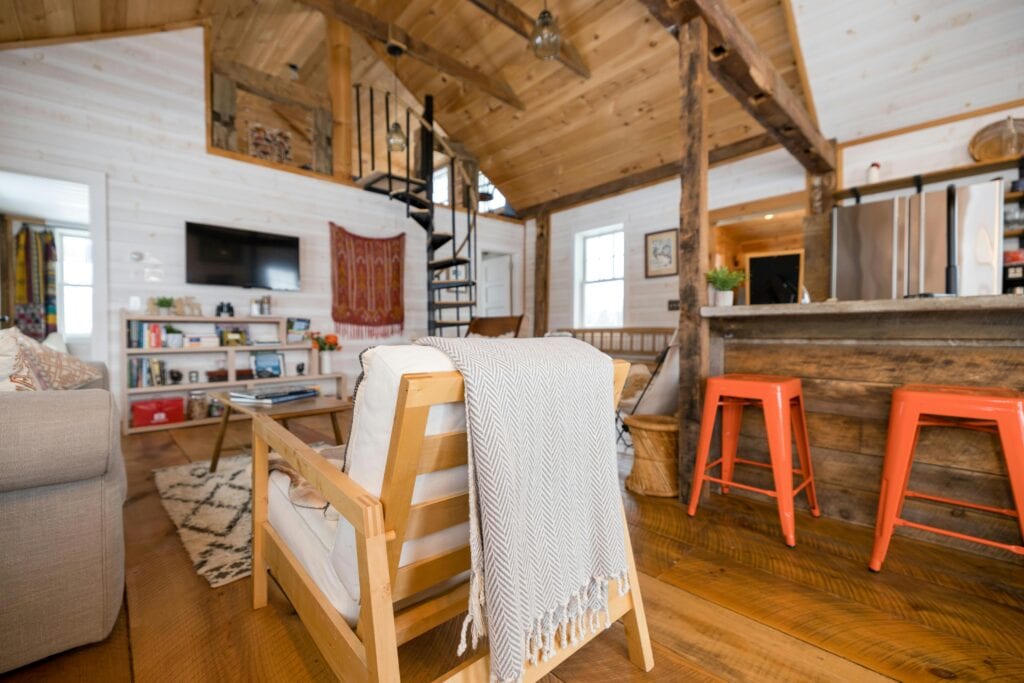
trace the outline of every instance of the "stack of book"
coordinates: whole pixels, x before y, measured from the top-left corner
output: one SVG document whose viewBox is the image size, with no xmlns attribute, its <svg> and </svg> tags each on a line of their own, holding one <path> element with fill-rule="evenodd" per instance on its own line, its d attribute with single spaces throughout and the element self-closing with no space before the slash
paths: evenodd
<svg viewBox="0 0 1024 683">
<path fill-rule="evenodd" d="M 127 348 L 161 348 L 164 340 L 164 331 L 162 325 L 155 323 L 148 324 L 141 321 L 130 321 L 128 325 L 128 331 Z"/>
<path fill-rule="evenodd" d="M 244 404 L 259 405 L 272 405 L 286 402 L 319 396 L 319 391 L 316 387 L 293 386 L 274 387 L 234 391 L 230 392 L 231 401 Z"/>
<path fill-rule="evenodd" d="M 162 386 L 167 384 L 167 371 L 164 361 L 150 358 L 129 358 L 128 363 L 128 386 L 134 388 L 156 386 Z"/>
</svg>

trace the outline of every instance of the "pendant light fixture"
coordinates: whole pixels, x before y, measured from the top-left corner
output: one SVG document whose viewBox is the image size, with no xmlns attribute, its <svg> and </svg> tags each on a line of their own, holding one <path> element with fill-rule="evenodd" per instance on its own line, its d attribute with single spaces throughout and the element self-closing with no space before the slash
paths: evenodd
<svg viewBox="0 0 1024 683">
<path fill-rule="evenodd" d="M 387 147 L 390 152 L 401 152 L 405 151 L 407 142 L 406 137 L 399 122 L 399 98 L 397 68 L 397 58 L 404 52 L 400 46 L 393 44 L 389 44 L 387 48 L 388 52 L 393 58 L 394 90 L 393 94 L 395 103 L 395 118 L 387 133 Z"/>
<path fill-rule="evenodd" d="M 561 43 L 561 36 L 557 21 L 547 8 L 547 4 L 545 0 L 544 8 L 539 15 L 534 25 L 530 40 L 535 56 L 543 60 L 551 60 L 559 54 Z"/>
</svg>

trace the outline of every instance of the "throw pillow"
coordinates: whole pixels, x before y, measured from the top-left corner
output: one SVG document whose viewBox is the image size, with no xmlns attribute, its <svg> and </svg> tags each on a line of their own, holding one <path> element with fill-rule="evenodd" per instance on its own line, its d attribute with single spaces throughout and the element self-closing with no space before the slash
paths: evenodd
<svg viewBox="0 0 1024 683">
<path fill-rule="evenodd" d="M 18 342 L 19 333 L 15 327 L 0 331 L 0 392 L 4 392 L 41 390 L 46 389 L 30 361 L 29 355 Z"/>
<path fill-rule="evenodd" d="M 100 371 L 75 357 L 46 347 L 37 341 L 23 334 L 15 328 L 10 328 L 15 331 L 15 340 L 28 357 L 28 361 L 41 381 L 43 389 L 60 390 L 75 389 L 102 377 Z"/>
</svg>

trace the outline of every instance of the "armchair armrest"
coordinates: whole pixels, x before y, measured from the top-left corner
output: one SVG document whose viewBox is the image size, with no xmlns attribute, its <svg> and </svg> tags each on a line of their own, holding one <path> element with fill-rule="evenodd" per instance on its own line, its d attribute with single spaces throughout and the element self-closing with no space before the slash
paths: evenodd
<svg viewBox="0 0 1024 683">
<path fill-rule="evenodd" d="M 111 392 L 98 389 L 64 391 L 13 392 L 0 394 L 0 492 L 79 481 L 104 475 L 112 467 L 120 466 L 120 440 L 117 411 Z"/>
<path fill-rule="evenodd" d="M 267 450 L 272 449 L 293 467 L 363 536 L 372 537 L 384 533 L 383 518 L 383 507 L 379 499 L 343 473 L 328 463 L 326 459 L 286 429 L 265 415 L 256 415 L 253 419 L 253 476 L 264 480 L 267 476 Z M 261 505 L 262 501 L 254 500 L 254 506 Z M 259 491 L 266 491 L 265 486 L 260 486 Z"/>
</svg>

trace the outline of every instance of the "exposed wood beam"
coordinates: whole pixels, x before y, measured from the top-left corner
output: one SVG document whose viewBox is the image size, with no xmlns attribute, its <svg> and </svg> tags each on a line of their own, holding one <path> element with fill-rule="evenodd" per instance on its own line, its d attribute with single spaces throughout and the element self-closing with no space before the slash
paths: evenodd
<svg viewBox="0 0 1024 683">
<path fill-rule="evenodd" d="M 548 310 L 550 278 L 550 213 L 542 212 L 536 216 L 535 262 L 534 281 L 534 336 L 541 337 L 548 331 L 549 321 L 549 314 Z"/>
<path fill-rule="evenodd" d="M 329 95 L 294 82 L 282 79 L 237 62 L 221 59 L 214 59 L 212 66 L 213 72 L 221 74 L 233 81 L 240 87 L 255 94 L 277 102 L 288 104 L 298 104 L 317 109 L 330 110 L 331 104 Z"/>
<path fill-rule="evenodd" d="M 328 73 L 328 87 L 331 103 L 332 123 L 332 175 L 348 179 L 352 178 L 353 102 L 351 67 L 351 32 L 348 26 L 332 18 L 325 17 Z"/>
<path fill-rule="evenodd" d="M 298 0 L 303 4 L 319 10 L 327 17 L 342 21 L 369 39 L 385 44 L 395 43 L 401 46 L 407 55 L 479 89 L 499 100 L 521 110 L 525 107 L 508 84 L 498 77 L 486 74 L 458 60 L 444 52 L 410 35 L 403 29 L 358 8 L 345 0 Z"/>
<path fill-rule="evenodd" d="M 543 211 L 553 212 L 590 201 L 607 197 L 622 192 L 680 175 L 681 162 L 674 161 L 567 195 L 533 205 L 516 212 L 521 216 L 533 216 Z M 766 133 L 733 143 L 712 149 L 709 155 L 709 164 L 713 166 L 732 161 L 777 147 L 774 137 Z"/>
<path fill-rule="evenodd" d="M 707 23 L 709 39 L 708 61 L 711 72 L 719 82 L 739 103 L 752 116 L 811 173 L 825 173 L 835 169 L 835 150 L 817 129 L 809 113 L 747 31 L 721 0 L 641 0 L 668 30 L 680 25 L 691 16 L 698 15 Z"/>
<path fill-rule="evenodd" d="M 701 316 L 700 308 L 707 304 L 706 274 L 711 230 L 708 218 L 708 84 L 708 28 L 702 19 L 696 18 L 681 26 L 678 40 L 681 95 L 681 188 L 678 243 L 679 298 L 678 343 L 682 351 L 679 355 L 678 447 L 680 500 L 688 501 L 694 465 L 700 414 L 702 382 L 710 373 L 710 345 L 708 321 Z"/>
<path fill-rule="evenodd" d="M 533 32 L 534 19 L 516 5 L 509 0 L 469 0 L 476 6 L 529 41 Z M 559 53 L 555 59 L 583 78 L 590 78 L 590 72 L 578 51 L 563 34 Z"/>
<path fill-rule="evenodd" d="M 35 48 L 69 43 L 82 42 L 128 37 L 160 32 L 188 29 L 206 25 L 206 20 L 202 19 L 161 24 L 148 27 L 105 31 L 86 34 L 78 34 L 14 41 L 0 42 L 0 51 L 16 49 Z"/>
</svg>

